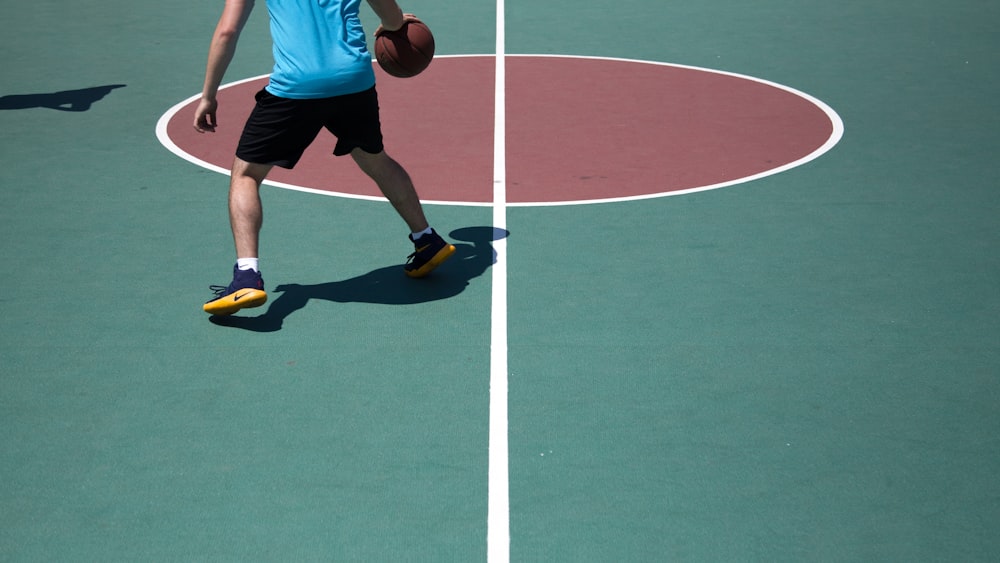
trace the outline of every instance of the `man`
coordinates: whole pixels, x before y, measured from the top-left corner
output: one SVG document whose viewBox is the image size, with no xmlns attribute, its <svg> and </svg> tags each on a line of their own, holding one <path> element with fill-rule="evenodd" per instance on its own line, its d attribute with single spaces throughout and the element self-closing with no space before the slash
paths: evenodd
<svg viewBox="0 0 1000 563">
<path fill-rule="evenodd" d="M 243 308 L 261 306 L 267 300 L 258 260 L 258 242 L 263 216 L 259 187 L 273 166 L 292 168 L 323 127 L 338 137 L 334 156 L 350 155 L 358 166 L 372 179 L 410 229 L 415 249 L 403 270 L 409 277 L 422 278 L 456 251 L 429 226 L 413 184 L 406 171 L 383 151 L 374 73 L 358 13 L 361 0 L 267 0 L 275 64 L 267 86 L 256 95 L 256 105 L 243 129 L 232 168 L 229 196 L 230 219 L 237 257 L 232 283 L 227 286 L 211 286 L 217 296 L 204 305 L 204 311 L 214 315 L 229 315 Z M 235 52 L 238 38 L 253 8 L 254 0 L 227 0 L 211 42 L 201 100 L 195 113 L 194 128 L 200 132 L 214 132 L 216 125 L 217 91 Z M 366 0 L 382 22 L 377 33 L 401 29 L 413 16 L 403 14 L 395 0 Z"/>
</svg>

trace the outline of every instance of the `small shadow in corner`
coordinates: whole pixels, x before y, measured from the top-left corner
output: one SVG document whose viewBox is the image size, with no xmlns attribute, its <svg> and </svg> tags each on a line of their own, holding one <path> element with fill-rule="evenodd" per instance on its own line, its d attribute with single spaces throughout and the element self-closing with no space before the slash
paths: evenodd
<svg viewBox="0 0 1000 563">
<path fill-rule="evenodd" d="M 412 279 L 405 276 L 400 265 L 379 268 L 363 275 L 343 280 L 311 285 L 285 284 L 277 286 L 274 291 L 282 293 L 262 315 L 254 317 L 226 316 L 211 316 L 209 320 L 216 325 L 261 332 L 272 332 L 281 330 L 284 320 L 294 312 L 305 307 L 309 301 L 315 299 L 340 303 L 355 302 L 394 305 L 416 304 L 454 297 L 462 292 L 472 280 L 484 274 L 496 261 L 496 253 L 490 242 L 508 237 L 509 231 L 492 227 L 479 226 L 456 229 L 449 234 L 456 247 L 455 254 L 426 278 Z"/>
<path fill-rule="evenodd" d="M 117 84 L 50 93 L 15 95 L 8 95 L 0 97 L 0 110 L 12 110 L 38 108 L 44 108 L 72 112 L 81 112 L 89 110 L 94 103 L 104 98 L 112 91 L 127 86 L 123 84 Z"/>
</svg>

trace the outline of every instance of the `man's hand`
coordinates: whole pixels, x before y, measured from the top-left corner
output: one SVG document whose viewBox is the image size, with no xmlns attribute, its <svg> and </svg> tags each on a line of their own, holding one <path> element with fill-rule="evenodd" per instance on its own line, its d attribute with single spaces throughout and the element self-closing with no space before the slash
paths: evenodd
<svg viewBox="0 0 1000 563">
<path fill-rule="evenodd" d="M 418 18 L 413 14 L 403 14 L 402 22 L 398 28 L 392 29 L 388 28 L 383 25 L 379 25 L 374 34 L 377 37 L 382 34 L 388 32 L 392 32 L 397 31 L 403 28 L 407 24 L 411 22 L 420 22 L 419 18 Z"/>
<path fill-rule="evenodd" d="M 194 127 L 199 133 L 210 132 L 214 132 L 217 125 L 216 113 L 218 106 L 217 100 L 213 99 L 210 100 L 202 98 L 195 113 Z"/>
</svg>

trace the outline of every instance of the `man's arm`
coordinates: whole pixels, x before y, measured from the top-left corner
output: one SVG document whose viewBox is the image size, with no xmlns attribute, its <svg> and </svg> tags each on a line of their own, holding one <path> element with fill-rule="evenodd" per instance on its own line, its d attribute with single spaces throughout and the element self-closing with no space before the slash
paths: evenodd
<svg viewBox="0 0 1000 563">
<path fill-rule="evenodd" d="M 224 9 L 217 25 L 210 45 L 201 100 L 195 114 L 194 127 L 199 132 L 214 132 L 216 125 L 217 93 L 225 73 L 234 56 L 239 36 L 254 6 L 254 0 L 226 0 Z"/>
<path fill-rule="evenodd" d="M 395 31 L 401 28 L 404 24 L 404 17 L 402 11 L 395 0 L 367 0 L 369 5 L 381 21 L 381 29 L 387 31 Z"/>
</svg>

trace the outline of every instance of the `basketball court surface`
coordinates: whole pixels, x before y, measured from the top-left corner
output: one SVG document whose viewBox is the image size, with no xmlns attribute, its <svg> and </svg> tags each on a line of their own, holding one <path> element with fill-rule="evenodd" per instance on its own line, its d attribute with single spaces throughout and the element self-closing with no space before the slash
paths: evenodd
<svg viewBox="0 0 1000 563">
<path fill-rule="evenodd" d="M 432 224 L 459 248 L 455 256 L 425 280 L 406 279 L 400 268 L 411 249 L 403 223 L 349 160 L 332 158 L 333 139 L 324 133 L 293 171 L 276 170 L 261 193 L 266 212 L 260 257 L 269 303 L 224 319 L 203 314 L 209 284 L 228 284 L 234 259 L 226 209 L 227 169 L 254 92 L 265 84 L 271 60 L 265 3 L 257 5 L 220 93 L 219 130 L 202 136 L 190 128 L 210 38 L 222 5 L 191 1 L 139 6 L 119 0 L 83 5 L 41 0 L 4 9 L 0 192 L 4 292 L 0 300 L 0 561 L 996 561 L 1000 556 L 1000 238 L 997 170 L 1000 6 L 988 2 L 740 3 L 717 0 L 685 5 L 639 0 L 615 4 L 500 2 L 400 4 L 434 30 L 438 55 L 425 74 L 406 80 L 377 73 L 387 150 L 411 172 Z M 366 29 L 378 24 L 364 6 Z"/>
</svg>

